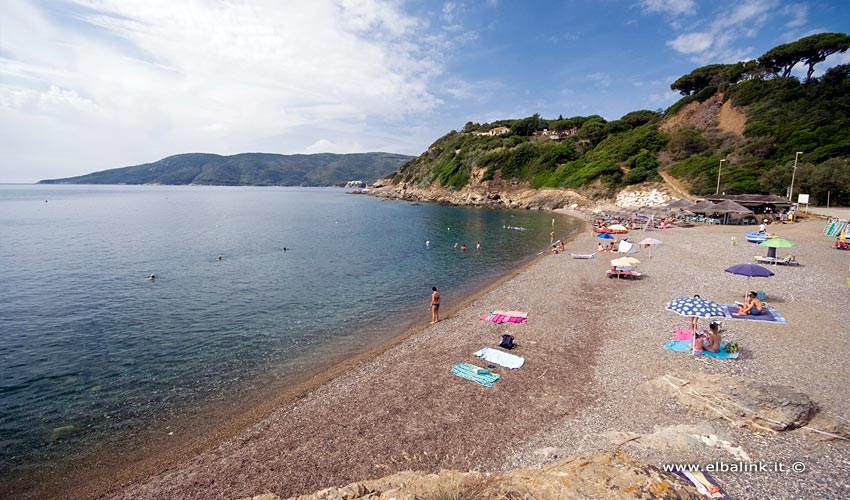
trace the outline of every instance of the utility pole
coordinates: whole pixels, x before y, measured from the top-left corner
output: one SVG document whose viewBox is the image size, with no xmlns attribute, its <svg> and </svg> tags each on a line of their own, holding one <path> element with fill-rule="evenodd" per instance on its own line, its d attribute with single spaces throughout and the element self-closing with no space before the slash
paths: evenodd
<svg viewBox="0 0 850 500">
<path fill-rule="evenodd" d="M 794 180 L 797 167 L 797 163 L 799 155 L 803 153 L 801 152 L 796 152 L 794 165 L 793 166 L 792 177 L 790 189 L 789 194 L 789 203 L 790 201 L 793 205 L 793 192 Z"/>
<path fill-rule="evenodd" d="M 715 196 L 719 194 L 720 178 L 722 167 L 723 162 L 727 160 L 721 158 L 718 171 L 717 184 Z M 793 181 L 792 184 L 793 186 Z"/>
</svg>

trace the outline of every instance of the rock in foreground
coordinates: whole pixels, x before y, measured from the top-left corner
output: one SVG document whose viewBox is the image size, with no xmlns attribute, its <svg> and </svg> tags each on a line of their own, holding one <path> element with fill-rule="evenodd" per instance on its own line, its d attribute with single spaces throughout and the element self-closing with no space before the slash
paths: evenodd
<svg viewBox="0 0 850 500">
<path fill-rule="evenodd" d="M 607 453 L 588 457 L 573 457 L 539 468 L 519 469 L 495 476 L 475 472 L 441 471 L 438 475 L 406 471 L 379 479 L 355 483 L 339 488 L 328 488 L 312 494 L 295 497 L 289 500 L 351 500 L 360 499 L 403 500 L 447 498 L 456 499 L 559 499 L 582 498 L 607 499 L 698 499 L 702 498 L 692 485 L 678 476 L 636 461 L 624 454 Z M 242 500 L 280 500 L 278 496 L 269 493 Z"/>
</svg>

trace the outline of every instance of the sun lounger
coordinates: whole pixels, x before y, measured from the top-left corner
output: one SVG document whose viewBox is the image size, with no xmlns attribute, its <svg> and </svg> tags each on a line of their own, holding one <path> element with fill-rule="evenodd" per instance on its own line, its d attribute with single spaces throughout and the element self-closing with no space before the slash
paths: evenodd
<svg viewBox="0 0 850 500">
<path fill-rule="evenodd" d="M 639 272 L 624 268 L 617 268 L 614 270 L 608 270 L 606 273 L 609 278 L 619 278 L 634 279 L 638 279 L 643 275 Z"/>
<path fill-rule="evenodd" d="M 764 256 L 755 256 L 754 258 L 757 262 L 771 264 L 778 264 L 783 265 L 796 266 L 800 264 L 793 255 L 789 255 L 783 259 L 778 259 L 774 257 Z"/>
<path fill-rule="evenodd" d="M 595 253 L 589 254 L 574 254 L 572 253 L 570 254 L 573 259 L 592 259 L 595 257 Z"/>
</svg>

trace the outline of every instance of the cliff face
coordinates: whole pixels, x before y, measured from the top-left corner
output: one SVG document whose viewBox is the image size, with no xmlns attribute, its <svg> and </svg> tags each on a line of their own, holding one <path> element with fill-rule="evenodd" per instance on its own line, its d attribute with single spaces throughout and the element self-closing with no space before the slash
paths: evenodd
<svg viewBox="0 0 850 500">
<path fill-rule="evenodd" d="M 746 114 L 740 109 L 734 106 L 730 100 L 724 100 L 724 94 L 718 93 L 703 102 L 695 101 L 685 106 L 674 115 L 663 120 L 659 125 L 659 129 L 668 133 L 680 128 L 692 128 L 700 130 L 705 130 L 715 127 L 722 131 L 742 137 L 747 120 Z"/>
<path fill-rule="evenodd" d="M 473 172 L 469 183 L 459 190 L 447 189 L 435 182 L 426 187 L 420 187 L 414 184 L 403 182 L 396 184 L 383 180 L 376 182 L 369 193 L 383 198 L 422 202 L 438 203 L 464 206 L 477 206 L 491 208 L 544 209 L 548 210 L 572 206 L 589 206 L 593 201 L 572 190 L 560 189 L 532 189 L 527 182 L 514 179 L 509 180 L 497 179 L 481 181 L 482 168 L 480 172 Z"/>
</svg>

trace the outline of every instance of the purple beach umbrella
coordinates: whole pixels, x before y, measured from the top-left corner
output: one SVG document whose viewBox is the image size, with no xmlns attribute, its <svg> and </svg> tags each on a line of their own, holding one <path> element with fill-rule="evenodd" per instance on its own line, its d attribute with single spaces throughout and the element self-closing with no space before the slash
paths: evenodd
<svg viewBox="0 0 850 500">
<path fill-rule="evenodd" d="M 774 273 L 766 268 L 755 264 L 746 263 L 742 264 L 737 264 L 726 269 L 725 272 L 738 275 L 747 276 L 747 287 L 749 290 L 749 279 L 752 277 L 769 277 L 774 276 Z M 746 296 L 746 291 L 744 295 Z"/>
</svg>

